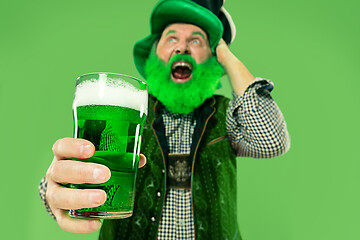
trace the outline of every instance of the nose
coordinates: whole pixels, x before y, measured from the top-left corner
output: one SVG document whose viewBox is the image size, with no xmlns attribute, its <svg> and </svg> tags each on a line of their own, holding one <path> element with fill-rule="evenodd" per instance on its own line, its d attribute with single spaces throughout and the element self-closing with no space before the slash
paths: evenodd
<svg viewBox="0 0 360 240">
<path fill-rule="evenodd" d="M 178 42 L 180 43 L 176 46 L 175 51 L 176 54 L 191 54 L 190 50 L 187 43 L 185 42 Z"/>
</svg>

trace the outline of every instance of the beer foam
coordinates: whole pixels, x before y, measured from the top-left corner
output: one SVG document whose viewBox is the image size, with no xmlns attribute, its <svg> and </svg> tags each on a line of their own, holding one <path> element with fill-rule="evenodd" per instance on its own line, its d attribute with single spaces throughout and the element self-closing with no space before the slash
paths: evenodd
<svg viewBox="0 0 360 240">
<path fill-rule="evenodd" d="M 120 79 L 112 79 L 108 78 L 107 81 L 98 80 L 94 79 L 85 81 L 79 84 L 76 88 L 75 96 L 73 106 L 74 107 L 90 105 L 109 105 L 116 106 L 125 107 L 137 110 L 147 115 L 147 107 L 148 95 L 146 90 L 140 90 L 135 87 L 129 83 Z"/>
</svg>

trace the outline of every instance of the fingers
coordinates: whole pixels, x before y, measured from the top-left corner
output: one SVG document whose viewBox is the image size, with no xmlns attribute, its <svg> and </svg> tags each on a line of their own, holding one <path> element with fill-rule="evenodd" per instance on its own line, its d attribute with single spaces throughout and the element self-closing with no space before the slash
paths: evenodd
<svg viewBox="0 0 360 240">
<path fill-rule="evenodd" d="M 47 178 L 59 183 L 75 183 L 73 184 L 90 183 L 97 184 L 105 182 L 109 179 L 111 174 L 109 169 L 103 165 L 91 163 L 84 163 L 86 162 L 68 160 L 64 161 L 61 159 L 71 158 L 75 158 L 84 159 L 93 156 L 95 149 L 94 145 L 90 142 L 86 140 L 82 139 L 65 138 L 57 140 L 53 146 L 53 150 L 55 157 L 53 162 L 51 165 L 47 174 Z"/>
<path fill-rule="evenodd" d="M 58 209 L 54 213 L 57 219 L 58 225 L 59 223 L 60 228 L 66 231 L 77 233 L 88 233 L 97 231 L 100 228 L 101 224 L 100 220 L 89 220 L 77 219 L 70 217 L 66 211 Z"/>
<path fill-rule="evenodd" d="M 61 139 L 57 140 L 53 146 L 53 151 L 55 156 L 58 160 L 62 159 L 71 158 L 77 158 L 82 159 L 89 158 L 94 155 L 95 149 L 95 148 L 93 144 L 89 141 L 82 139 L 66 138 Z"/>
<path fill-rule="evenodd" d="M 48 187 L 46 197 L 50 207 L 59 225 L 63 230 L 71 232 L 82 233 L 92 232 L 97 231 L 100 227 L 102 223 L 98 220 L 88 220 L 71 218 L 68 214 L 64 209 L 68 210 L 75 209 L 96 207 L 102 205 L 106 200 L 106 194 L 103 190 L 93 189 L 84 190 L 78 189 L 71 189 L 63 187 L 52 181 L 48 181 Z"/>
<path fill-rule="evenodd" d="M 227 69 L 227 65 L 230 64 L 228 63 L 234 61 L 235 57 L 231 52 L 228 46 L 224 40 L 222 39 L 221 39 L 218 44 L 216 48 L 216 54 L 218 62 L 226 69 Z"/>
<path fill-rule="evenodd" d="M 65 210 L 71 210 L 96 207 L 105 203 L 107 197 L 105 191 L 98 189 L 72 189 L 63 187 L 58 183 L 67 183 L 80 184 L 84 183 L 97 184 L 103 183 L 109 180 L 111 175 L 110 169 L 103 165 L 94 163 L 68 160 L 66 159 L 73 158 L 84 159 L 92 157 L 95 151 L 94 145 L 87 140 L 81 139 L 64 138 L 59 140 L 53 145 L 54 159 L 48 170 L 46 177 L 48 181 L 46 199 L 51 209 L 55 216 L 60 227 L 65 231 L 83 233 L 97 231 L 101 225 L 101 221 L 95 220 L 74 219 L 70 217 Z M 146 157 L 142 154 L 139 155 L 139 168 L 143 167 L 146 163 Z"/>
<path fill-rule="evenodd" d="M 218 44 L 218 45 L 222 45 L 225 44 L 226 46 L 226 43 L 223 38 L 221 38 Z"/>
<path fill-rule="evenodd" d="M 139 164 L 138 168 L 141 168 L 146 165 L 147 160 L 145 156 L 142 154 L 140 154 L 139 157 Z"/>
<path fill-rule="evenodd" d="M 226 43 L 223 39 L 220 39 L 220 40 L 216 48 L 216 53 L 219 54 L 219 53 L 222 49 L 223 48 L 225 47 L 226 49 L 228 47 Z"/>
<path fill-rule="evenodd" d="M 51 166 L 49 174 L 53 181 L 60 183 L 69 183 L 78 184 L 87 183 L 98 184 L 103 183 L 109 180 L 111 175 L 110 169 L 104 165 L 70 160 L 64 160 L 60 161 L 54 161 Z"/>
<path fill-rule="evenodd" d="M 52 208 L 59 209 L 63 209 L 72 210 L 84 208 L 91 208 L 99 206 L 105 203 L 107 197 L 105 191 L 98 189 L 89 189 L 85 190 L 79 189 L 72 189 L 66 188 L 56 184 L 52 188 L 48 190 L 47 195 L 49 203 Z"/>
</svg>

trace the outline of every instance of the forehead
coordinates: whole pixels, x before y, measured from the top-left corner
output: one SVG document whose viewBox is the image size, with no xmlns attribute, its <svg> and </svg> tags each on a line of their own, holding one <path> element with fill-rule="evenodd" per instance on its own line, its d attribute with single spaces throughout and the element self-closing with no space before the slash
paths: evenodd
<svg viewBox="0 0 360 240">
<path fill-rule="evenodd" d="M 207 36 L 206 32 L 199 27 L 195 25 L 191 24 L 183 23 L 176 23 L 168 25 L 164 30 L 163 29 L 162 36 L 166 36 L 169 32 L 172 33 L 186 34 L 199 33 L 203 34 L 204 37 L 207 38 Z"/>
</svg>

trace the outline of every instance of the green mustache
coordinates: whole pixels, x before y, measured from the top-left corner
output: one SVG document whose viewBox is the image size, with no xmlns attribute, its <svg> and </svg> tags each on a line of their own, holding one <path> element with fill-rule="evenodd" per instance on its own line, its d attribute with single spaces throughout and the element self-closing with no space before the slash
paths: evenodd
<svg viewBox="0 0 360 240">
<path fill-rule="evenodd" d="M 213 95 L 218 86 L 223 72 L 223 68 L 217 61 L 216 57 L 211 57 L 199 65 L 191 56 L 178 54 L 171 57 L 168 63 L 167 63 L 160 59 L 155 55 L 151 55 L 147 61 L 145 69 L 149 93 L 156 97 L 159 101 L 163 103 L 167 109 L 174 113 L 188 114 L 201 105 L 205 100 Z M 193 67 L 192 72 L 192 80 L 179 84 L 171 80 L 171 68 L 174 62 L 181 61 L 190 63 Z"/>
<path fill-rule="evenodd" d="M 171 68 L 174 62 L 182 61 L 187 62 L 191 64 L 193 68 L 193 71 L 196 71 L 197 65 L 198 65 L 194 59 L 190 55 L 176 54 L 171 57 L 168 63 L 168 65 L 167 67 L 170 71 L 171 73 Z"/>
</svg>

